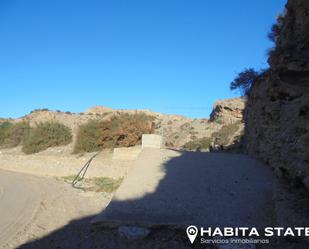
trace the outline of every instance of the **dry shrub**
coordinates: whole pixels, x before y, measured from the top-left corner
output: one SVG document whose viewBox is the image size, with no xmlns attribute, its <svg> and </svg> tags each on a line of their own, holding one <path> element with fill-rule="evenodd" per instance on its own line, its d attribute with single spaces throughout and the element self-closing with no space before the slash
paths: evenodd
<svg viewBox="0 0 309 249">
<path fill-rule="evenodd" d="M 77 135 L 76 143 L 75 144 L 74 153 L 88 152 L 97 151 L 104 148 L 125 147 L 134 146 L 140 144 L 141 140 L 142 134 L 152 133 L 151 125 L 151 121 L 153 121 L 153 117 L 145 114 L 121 114 L 121 115 L 112 117 L 110 120 L 103 121 L 93 120 L 89 121 L 85 124 L 80 126 Z"/>
<path fill-rule="evenodd" d="M 25 139 L 23 143 L 23 149 L 22 147 L 23 152 L 27 154 L 36 153 L 44 150 L 48 148 L 57 146 L 66 145 L 72 142 L 72 133 L 70 128 L 60 123 L 54 122 L 44 122 L 38 124 L 35 128 L 31 128 L 29 135 Z"/>
<path fill-rule="evenodd" d="M 212 139 L 208 137 L 203 137 L 205 138 L 196 139 L 192 141 L 187 142 L 183 147 L 183 149 L 193 151 L 208 150 L 211 144 L 212 140 Z"/>
<path fill-rule="evenodd" d="M 30 126 L 28 122 L 23 121 L 17 123 L 5 122 L 0 125 L 0 146 L 4 148 L 11 148 L 17 146 L 23 142 L 29 134 L 30 130 Z"/>
</svg>

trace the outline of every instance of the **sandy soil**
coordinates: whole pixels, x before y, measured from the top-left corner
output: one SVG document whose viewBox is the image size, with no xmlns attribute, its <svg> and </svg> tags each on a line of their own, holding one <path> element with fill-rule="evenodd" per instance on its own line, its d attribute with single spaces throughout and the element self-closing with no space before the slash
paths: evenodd
<svg viewBox="0 0 309 249">
<path fill-rule="evenodd" d="M 30 249 L 43 249 L 47 248 L 56 249 L 71 249 L 80 248 L 84 249 L 105 248 L 115 248 L 119 249 L 124 248 L 140 249 L 161 248 L 170 248 L 174 249 L 191 248 L 187 240 L 182 231 L 161 229 L 153 230 L 150 236 L 145 240 L 129 241 L 119 236 L 117 229 L 96 229 L 91 226 L 91 220 L 103 209 L 107 206 L 112 196 L 108 194 L 89 192 L 85 192 L 74 189 L 68 184 L 50 177 L 41 177 L 0 170 L 0 249 L 7 249 L 17 248 Z"/>
<path fill-rule="evenodd" d="M 50 148 L 48 150 L 38 153 L 27 155 L 21 152 L 21 147 L 17 147 L 12 149 L 0 149 L 0 169 L 43 176 L 54 176 L 59 177 L 63 176 L 76 175 L 83 166 L 95 153 L 75 154 L 71 154 L 69 146 Z M 113 150 L 104 150 L 93 160 L 87 172 L 86 177 L 106 176 L 105 177 L 117 178 L 125 176 L 129 170 L 132 164 L 132 158 L 126 158 L 124 154 L 123 160 L 113 159 Z M 132 147 L 130 153 L 137 156 L 140 150 L 140 147 Z"/>
<path fill-rule="evenodd" d="M 19 173 L 0 170 L 0 248 L 6 249 L 17 248 L 36 249 L 55 248 L 59 249 L 90 248 L 140 249 L 161 248 L 181 249 L 186 248 L 213 248 L 197 244 L 192 247 L 184 234 L 184 230 L 175 230 L 161 227 L 151 229 L 150 235 L 143 240 L 129 241 L 120 237 L 117 229 L 103 228 L 98 228 L 91 226 L 91 222 L 109 203 L 112 198 L 112 194 L 107 194 L 92 192 L 85 192 L 73 188 L 62 180 L 50 177 Z M 193 170 L 195 154 L 191 152 L 181 156 L 176 152 L 171 151 L 163 156 L 157 156 L 152 162 L 159 161 L 165 165 L 169 165 L 169 171 L 163 171 L 163 175 L 157 175 L 159 184 L 146 185 L 152 183 L 155 178 L 150 177 L 150 182 L 145 182 L 144 186 L 153 187 L 153 193 L 149 196 L 157 196 L 166 184 L 173 186 L 172 191 L 185 192 L 187 180 L 194 176 L 198 177 L 199 171 Z M 292 189 L 278 182 L 274 186 L 273 194 L 275 215 L 274 220 L 277 225 L 302 226 L 308 224 L 308 199 L 301 195 L 295 195 Z M 237 185 L 231 176 L 231 172 L 223 169 L 230 166 L 232 158 L 243 159 L 244 156 L 227 154 L 221 156 L 216 153 L 204 153 L 199 155 L 200 161 L 200 170 L 207 170 L 202 175 L 209 179 L 203 183 L 203 190 L 209 184 L 229 193 L 237 190 Z M 3 153 L 0 157 L 0 166 L 3 165 L 3 158 L 10 156 L 10 162 L 14 162 L 14 157 L 23 156 L 24 163 L 21 159 L 15 163 L 21 162 L 30 167 L 33 162 L 39 163 L 39 161 L 46 163 L 49 156 L 62 163 L 63 157 L 59 158 L 56 152 L 46 155 L 42 154 L 31 157 L 20 155 L 18 151 L 10 153 Z M 262 247 L 266 248 L 294 248 L 300 249 L 309 248 L 308 242 L 302 241 L 284 241 L 277 247 Z M 221 196 L 207 193 L 204 199 L 214 211 L 223 206 L 220 198 L 214 198 Z M 146 170 L 141 174 L 135 171 L 129 171 L 144 177 L 152 174 L 147 167 L 142 168 Z M 124 173 L 135 165 L 121 168 L 120 161 L 118 171 Z M 144 157 L 145 166 L 150 165 L 150 155 Z M 260 174 L 258 168 L 253 174 Z M 207 202 L 211 195 L 213 201 Z M 183 167 L 188 163 L 191 168 Z M 145 191 L 139 184 L 138 189 Z M 170 203 L 172 212 L 174 204 Z M 209 220 L 217 218 L 209 216 Z M 245 211 L 246 205 L 241 205 Z M 220 181 L 215 181 L 219 176 Z M 19 166 L 19 172 L 23 167 Z M 245 183 L 250 185 L 251 181 Z"/>
<path fill-rule="evenodd" d="M 188 241 L 183 235 L 183 231 L 179 231 L 160 229 L 152 231 L 151 235 L 145 240 L 130 242 L 120 237 L 117 229 L 96 229 L 91 224 L 91 220 L 105 208 L 112 198 L 112 194 L 91 192 L 86 192 L 72 188 L 70 184 L 64 182 L 58 177 L 75 174 L 90 157 L 91 153 L 83 155 L 71 155 L 69 150 L 64 152 L 67 148 L 63 147 L 28 156 L 21 153 L 20 148 L 16 148 L 8 150 L 1 150 L 0 159 L 0 249 L 23 248 L 62 248 L 66 249 L 75 248 L 157 248 L 190 248 Z M 86 176 L 100 176 L 117 177 L 126 175 L 132 164 L 133 160 L 115 160 L 110 152 L 106 151 L 99 156 L 89 170 Z M 99 171 L 93 168 L 102 167 Z"/>
<path fill-rule="evenodd" d="M 63 227 L 73 220 L 93 215 L 103 209 L 110 201 L 111 195 L 107 194 L 91 192 L 85 192 L 73 188 L 68 184 L 54 178 L 40 177 L 5 171 L 0 170 L 0 189 L 2 190 L 0 196 L 0 212 L 1 216 L 0 223 L 0 247 L 6 249 L 11 248 L 15 248 L 22 244 L 39 238 L 47 235 L 51 232 Z M 57 248 L 50 245 L 50 248 Z M 77 234 L 73 236 L 78 236 L 78 232 Z"/>
</svg>

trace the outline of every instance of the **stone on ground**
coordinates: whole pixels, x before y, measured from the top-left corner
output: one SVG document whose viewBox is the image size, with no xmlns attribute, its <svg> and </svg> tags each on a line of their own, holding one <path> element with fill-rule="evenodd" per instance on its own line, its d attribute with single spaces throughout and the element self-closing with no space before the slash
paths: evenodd
<svg viewBox="0 0 309 249">
<path fill-rule="evenodd" d="M 146 237 L 150 232 L 150 230 L 146 228 L 133 226 L 122 226 L 118 228 L 118 230 L 119 234 L 129 240 L 133 240 L 142 239 Z"/>
</svg>

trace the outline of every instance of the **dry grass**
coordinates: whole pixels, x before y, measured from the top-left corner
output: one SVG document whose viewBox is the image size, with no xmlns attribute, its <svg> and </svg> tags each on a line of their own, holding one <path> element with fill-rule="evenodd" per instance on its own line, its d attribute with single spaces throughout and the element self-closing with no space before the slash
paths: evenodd
<svg viewBox="0 0 309 249">
<path fill-rule="evenodd" d="M 83 187 L 79 187 L 81 188 L 88 191 L 111 193 L 117 190 L 121 183 L 123 179 L 124 178 L 117 178 L 117 179 L 106 177 L 95 177 L 91 178 L 79 179 Z M 71 184 L 73 180 L 74 180 L 76 176 L 75 175 L 71 175 L 69 176 L 61 177 L 64 181 Z"/>
</svg>

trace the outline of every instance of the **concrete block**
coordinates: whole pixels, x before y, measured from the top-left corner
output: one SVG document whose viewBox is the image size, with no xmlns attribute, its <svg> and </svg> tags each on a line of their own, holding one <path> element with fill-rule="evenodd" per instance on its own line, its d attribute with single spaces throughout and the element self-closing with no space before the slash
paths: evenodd
<svg viewBox="0 0 309 249">
<path fill-rule="evenodd" d="M 162 137 L 161 135 L 153 134 L 143 134 L 142 137 L 142 148 L 162 148 Z"/>
</svg>

